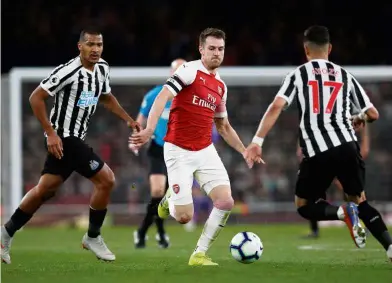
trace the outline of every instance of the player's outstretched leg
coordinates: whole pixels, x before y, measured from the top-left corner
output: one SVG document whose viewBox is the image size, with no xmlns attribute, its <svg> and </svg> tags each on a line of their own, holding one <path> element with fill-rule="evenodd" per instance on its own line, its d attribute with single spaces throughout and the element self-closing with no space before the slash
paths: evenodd
<svg viewBox="0 0 392 283">
<path fill-rule="evenodd" d="M 360 198 L 356 197 L 349 196 L 350 199 L 354 198 L 355 201 L 359 202 L 358 207 L 359 216 L 360 218 L 368 229 L 377 240 L 384 248 L 386 251 L 388 257 L 392 262 L 392 239 L 390 234 L 384 222 L 380 213 L 373 207 L 367 202 L 364 192 L 363 191 Z"/>
<path fill-rule="evenodd" d="M 90 201 L 89 227 L 87 233 L 83 236 L 82 243 L 83 248 L 89 250 L 95 254 L 97 258 L 106 261 L 115 261 L 115 256 L 107 247 L 101 235 L 101 230 L 106 214 L 111 192 L 114 186 L 115 178 L 111 169 L 105 164 L 101 170 L 90 179 L 95 185 Z"/>
<path fill-rule="evenodd" d="M 198 241 L 195 249 L 189 260 L 189 265 L 195 265 L 193 266 L 204 265 L 219 265 L 213 262 L 206 254 L 209 249 L 213 243 L 217 238 L 221 231 L 224 227 L 234 205 L 234 201 L 231 195 L 231 190 L 229 186 L 225 185 L 221 185 L 216 187 L 211 191 L 209 195 L 213 202 L 214 206 L 211 212 L 209 217 L 206 222 L 201 235 Z"/>
<path fill-rule="evenodd" d="M 358 215 L 358 210 L 355 204 L 351 202 L 340 206 L 336 206 L 329 204 L 326 200 L 320 199 L 315 202 L 308 201 L 297 196 L 296 197 L 297 212 L 304 218 L 310 220 L 322 221 L 329 220 L 341 220 L 345 222 L 349 229 L 350 234 L 354 242 L 357 247 L 361 248 L 365 247 L 366 243 L 366 233 L 363 227 L 361 226 Z"/>
<path fill-rule="evenodd" d="M 63 177 L 58 175 L 44 174 L 40 179 L 38 184 L 25 195 L 21 202 L 20 206 L 16 209 L 14 213 L 1 229 L 1 254 L 2 262 L 9 264 L 11 263 L 10 250 L 13 237 L 16 232 L 20 229 L 31 219 L 33 215 L 40 207 L 43 203 L 53 197 L 58 188 L 63 183 Z"/>
</svg>

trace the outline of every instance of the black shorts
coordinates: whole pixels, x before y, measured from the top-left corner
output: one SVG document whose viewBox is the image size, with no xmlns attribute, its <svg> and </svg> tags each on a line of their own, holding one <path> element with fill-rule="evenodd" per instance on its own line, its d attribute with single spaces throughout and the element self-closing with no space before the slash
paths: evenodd
<svg viewBox="0 0 392 283">
<path fill-rule="evenodd" d="M 167 171 L 164 159 L 163 146 L 158 145 L 154 140 L 152 140 L 147 152 L 147 154 L 150 160 L 150 170 L 149 175 L 156 174 L 160 174 L 168 176 L 167 175 Z"/>
<path fill-rule="evenodd" d="M 339 180 L 345 193 L 351 196 L 359 196 L 364 191 L 365 179 L 365 165 L 360 153 L 360 149 L 357 142 L 349 142 L 333 148 L 319 154 L 310 158 L 306 158 L 301 162 L 297 180 L 295 193 L 298 197 L 316 202 L 320 198 L 325 199 L 327 190 L 331 184 L 335 177 Z"/>
<path fill-rule="evenodd" d="M 70 136 L 72 137 L 62 138 L 63 148 L 63 159 L 58 159 L 53 155 L 48 152 L 44 166 L 44 168 L 41 173 L 42 175 L 47 174 L 60 175 L 64 181 L 75 171 L 87 178 L 91 178 L 103 168 L 104 163 L 98 155 L 94 153 L 92 148 L 79 138 Z M 46 141 L 45 141 L 45 145 L 47 148 Z"/>
</svg>

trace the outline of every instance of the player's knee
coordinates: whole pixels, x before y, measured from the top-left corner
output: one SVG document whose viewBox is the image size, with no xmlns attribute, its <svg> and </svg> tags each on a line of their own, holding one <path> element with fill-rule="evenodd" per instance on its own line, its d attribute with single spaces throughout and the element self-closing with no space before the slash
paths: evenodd
<svg viewBox="0 0 392 283">
<path fill-rule="evenodd" d="M 218 199 L 214 201 L 214 207 L 218 208 L 217 209 L 229 211 L 234 207 L 234 201 L 232 197 L 231 196 L 228 198 L 222 199 Z"/>
<path fill-rule="evenodd" d="M 176 218 L 177 222 L 179 222 L 181 224 L 185 224 L 191 221 L 191 220 L 193 216 L 193 214 L 192 213 L 188 213 L 184 212 L 182 213 L 177 213 Z"/>
<path fill-rule="evenodd" d="M 115 183 L 115 178 L 114 174 L 110 169 L 105 176 L 101 181 L 99 185 L 97 187 L 103 190 L 111 191 L 114 187 Z"/>
<path fill-rule="evenodd" d="M 40 184 L 38 184 L 36 188 L 36 192 L 40 199 L 44 202 L 54 197 L 57 191 L 58 187 L 56 186 L 48 186 Z"/>
<path fill-rule="evenodd" d="M 164 196 L 165 194 L 165 187 L 163 186 L 151 186 L 151 196 L 154 198 L 160 198 Z"/>
<path fill-rule="evenodd" d="M 302 207 L 306 205 L 307 204 L 307 200 L 299 197 L 297 196 L 295 196 L 295 203 L 297 210 Z"/>
</svg>

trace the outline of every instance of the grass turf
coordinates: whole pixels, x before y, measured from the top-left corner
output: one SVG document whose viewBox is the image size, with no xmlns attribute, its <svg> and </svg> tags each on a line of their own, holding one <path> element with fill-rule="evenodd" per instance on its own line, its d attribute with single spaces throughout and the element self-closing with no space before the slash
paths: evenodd
<svg viewBox="0 0 392 283">
<path fill-rule="evenodd" d="M 201 228 L 191 233 L 184 231 L 180 225 L 172 225 L 167 228 L 172 244 L 169 249 L 163 250 L 157 247 L 155 240 L 155 227 L 150 230 L 146 249 L 134 250 L 132 237 L 133 227 L 103 228 L 103 235 L 108 246 L 117 255 L 117 261 L 110 263 L 98 261 L 92 253 L 81 249 L 81 240 L 84 230 L 52 228 L 27 228 L 16 234 L 12 248 L 12 265 L 2 265 L 2 283 L 48 283 L 77 282 L 90 283 L 110 282 L 119 283 L 124 282 L 141 283 L 156 282 L 160 283 L 169 282 L 222 282 L 226 283 L 233 282 L 261 282 L 265 283 L 286 282 L 300 283 L 310 282 L 314 283 L 333 282 L 356 283 L 375 282 L 379 283 L 392 282 L 392 264 L 387 259 L 385 252 L 377 242 L 370 236 L 365 249 L 356 249 L 346 228 L 321 228 L 321 236 L 318 240 L 303 239 L 299 237 L 307 232 L 307 226 L 303 225 L 227 225 L 209 252 L 213 260 L 219 263 L 219 267 L 188 267 L 187 262 L 196 244 Z M 250 231 L 259 235 L 264 245 L 264 254 L 258 262 L 248 265 L 241 264 L 233 260 L 229 252 L 230 239 L 239 231 Z"/>
</svg>

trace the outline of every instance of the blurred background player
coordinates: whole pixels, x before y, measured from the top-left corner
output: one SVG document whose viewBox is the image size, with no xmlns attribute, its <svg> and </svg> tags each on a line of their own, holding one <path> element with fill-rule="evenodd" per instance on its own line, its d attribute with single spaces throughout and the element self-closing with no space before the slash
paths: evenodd
<svg viewBox="0 0 392 283">
<path fill-rule="evenodd" d="M 140 130 L 139 126 L 125 111 L 112 93 L 109 80 L 109 64 L 100 57 L 103 51 L 103 38 L 101 33 L 94 29 L 81 31 L 78 46 L 80 54 L 70 61 L 55 68 L 49 76 L 43 80 L 30 96 L 30 105 L 36 117 L 41 124 L 46 138 L 47 156 L 38 184 L 24 196 L 19 206 L 11 217 L 1 229 L 1 252 L 2 262 L 11 263 L 10 252 L 11 244 L 14 234 L 26 224 L 43 204 L 54 196 L 59 188 L 75 170 L 94 184 L 94 189 L 90 200 L 89 223 L 88 232 L 82 237 L 82 246 L 95 254 L 97 258 L 107 261 L 115 261 L 115 255 L 109 250 L 100 234 L 102 225 L 106 215 L 111 192 L 115 183 L 114 174 L 107 164 L 102 160 L 84 140 L 87 134 L 88 126 L 99 102 L 123 120 L 136 131 Z M 51 96 L 55 98 L 51 113 L 48 120 L 45 102 Z"/>
<path fill-rule="evenodd" d="M 386 251 L 387 257 L 392 261 L 392 238 L 379 212 L 368 203 L 364 190 L 365 184 L 365 164 L 360 154 L 360 150 L 355 133 L 365 123 L 375 122 L 379 116 L 378 112 L 362 87 L 354 77 L 342 67 L 329 61 L 329 55 L 332 49 L 328 28 L 321 26 L 312 26 L 305 31 L 303 41 L 304 49 L 308 62 L 298 67 L 287 75 L 273 102 L 269 106 L 260 123 L 252 142 L 248 147 L 244 155 L 250 161 L 261 158 L 264 139 L 275 124 L 282 111 L 291 105 L 292 101 L 297 101 L 301 117 L 299 128 L 299 139 L 304 157 L 301 162 L 298 174 L 295 192 L 295 203 L 299 214 L 305 219 L 322 221 L 329 220 L 340 220 L 345 222 L 349 230 L 351 237 L 358 248 L 363 248 L 366 244 L 366 233 L 359 221 L 360 217 L 365 225 Z M 326 200 L 326 191 L 336 176 L 348 198 L 349 202 L 340 206 L 331 205 Z M 358 102 L 360 114 L 352 118 L 350 110 L 351 101 Z"/>
<path fill-rule="evenodd" d="M 216 265 L 206 254 L 226 223 L 234 204 L 228 174 L 212 142 L 212 126 L 214 122 L 219 133 L 229 145 L 242 154 L 246 149 L 237 134 L 228 121 L 226 108 L 227 88 L 217 72 L 224 58 L 225 42 L 225 33 L 221 30 L 214 28 L 207 28 L 199 35 L 199 51 L 202 59 L 183 64 L 167 81 L 164 87 L 156 99 L 148 118 L 146 130 L 133 134 L 130 141 L 138 147 L 148 142 L 154 131 L 159 118 L 168 100 L 173 99 L 164 147 L 165 161 L 168 171 L 169 189 L 158 207 L 158 215 L 164 219 L 170 215 L 182 224 L 188 223 L 193 217 L 194 212 L 192 194 L 192 187 L 194 176 L 206 194 L 212 199 L 214 206 L 201 234 L 196 247 L 189 260 L 188 264 L 197 266 Z"/>
<path fill-rule="evenodd" d="M 138 230 L 134 231 L 134 243 L 136 248 L 144 248 L 146 244 L 146 235 L 149 228 L 154 221 L 156 222 L 157 230 L 156 239 L 160 247 L 165 248 L 169 247 L 169 238 L 164 229 L 164 220 L 158 217 L 157 212 L 157 206 L 166 192 L 167 184 L 167 172 L 163 154 L 164 137 L 165 137 L 167 130 L 167 124 L 169 117 L 170 109 L 172 101 L 168 100 L 164 108 L 164 110 L 158 121 L 157 126 L 152 137 L 147 153 L 150 160 L 150 168 L 149 175 L 151 199 L 147 206 L 146 214 Z M 136 121 L 143 126 L 146 124 L 148 116 L 155 99 L 164 86 L 162 85 L 158 85 L 148 92 L 144 98 Z M 176 71 L 178 67 L 185 63 L 185 60 L 178 58 L 171 63 L 170 72 L 170 76 Z M 133 148 L 131 143 L 130 146 L 131 150 L 136 154 L 138 153 L 137 149 Z"/>
<path fill-rule="evenodd" d="M 360 153 L 363 159 L 366 159 L 368 155 L 370 148 L 369 127 L 370 126 L 365 125 L 362 129 L 358 130 L 360 131 L 360 138 L 361 142 L 360 147 Z M 310 233 L 304 236 L 304 238 L 317 238 L 320 236 L 319 232 L 319 228 L 318 221 L 314 220 L 309 220 L 310 226 Z M 333 183 L 340 192 L 342 192 L 343 197 L 344 201 L 348 200 L 346 195 L 343 190 L 343 188 L 340 182 L 336 179 L 334 179 Z M 300 146 L 298 146 L 297 151 L 297 155 L 300 161 L 302 160 L 302 151 Z"/>
</svg>

